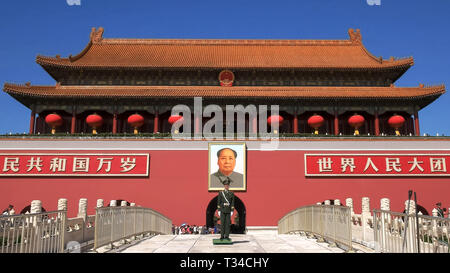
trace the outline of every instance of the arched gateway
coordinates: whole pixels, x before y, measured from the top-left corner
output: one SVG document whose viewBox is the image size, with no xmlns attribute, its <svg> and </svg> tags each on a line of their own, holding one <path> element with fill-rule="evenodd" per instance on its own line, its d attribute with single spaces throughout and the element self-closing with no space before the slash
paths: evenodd
<svg viewBox="0 0 450 273">
<path fill-rule="evenodd" d="M 243 234 L 245 233 L 246 225 L 246 209 L 244 204 L 236 195 L 235 198 L 235 210 L 237 213 L 238 217 L 238 221 L 237 221 L 231 225 L 231 233 L 239 234 Z M 209 227 L 214 227 L 214 216 L 217 210 L 217 196 L 210 201 L 206 210 L 206 225 L 209 229 Z M 234 219 L 235 215 L 233 215 Z"/>
</svg>

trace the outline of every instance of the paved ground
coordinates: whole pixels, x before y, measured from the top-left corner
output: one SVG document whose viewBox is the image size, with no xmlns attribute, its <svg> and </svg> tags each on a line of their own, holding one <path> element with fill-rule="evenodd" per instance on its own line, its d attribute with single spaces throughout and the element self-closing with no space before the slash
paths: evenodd
<svg viewBox="0 0 450 273">
<path fill-rule="evenodd" d="M 247 235 L 233 234 L 229 236 L 234 241 L 234 245 L 213 245 L 212 240 L 220 238 L 220 235 L 158 235 L 140 242 L 121 251 L 123 253 L 341 253 L 345 251 L 339 248 L 330 248 L 327 243 L 318 243 L 313 239 L 309 239 L 303 236 L 297 235 L 281 235 L 263 234 Z"/>
</svg>

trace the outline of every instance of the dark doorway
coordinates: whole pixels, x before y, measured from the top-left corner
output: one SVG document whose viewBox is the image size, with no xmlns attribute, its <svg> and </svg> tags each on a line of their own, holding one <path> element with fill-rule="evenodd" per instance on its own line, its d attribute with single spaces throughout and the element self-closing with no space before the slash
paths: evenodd
<svg viewBox="0 0 450 273">
<path fill-rule="evenodd" d="M 238 217 L 235 218 L 236 214 L 232 216 L 233 219 L 230 232 L 236 234 L 244 234 L 246 227 L 246 211 L 244 203 L 235 195 L 235 214 L 236 212 Z M 214 227 L 215 221 L 214 217 L 215 217 L 217 209 L 217 195 L 209 203 L 206 212 L 206 225 L 209 229 L 209 227 Z"/>
<path fill-rule="evenodd" d="M 25 207 L 21 210 L 20 214 L 25 214 L 28 213 L 26 212 L 31 213 L 31 205 L 29 205 Z M 41 207 L 41 212 L 46 212 L 46 211 L 44 207 Z"/>
</svg>

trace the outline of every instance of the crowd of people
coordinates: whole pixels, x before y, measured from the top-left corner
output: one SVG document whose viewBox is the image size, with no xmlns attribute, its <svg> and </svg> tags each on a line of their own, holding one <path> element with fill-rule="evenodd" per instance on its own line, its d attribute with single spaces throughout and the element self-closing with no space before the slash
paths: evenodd
<svg viewBox="0 0 450 273">
<path fill-rule="evenodd" d="M 180 226 L 172 225 L 172 234 L 176 235 L 183 234 L 216 234 L 220 233 L 220 228 L 219 226 L 211 227 L 208 228 L 206 225 L 202 226 L 183 224 Z"/>
</svg>

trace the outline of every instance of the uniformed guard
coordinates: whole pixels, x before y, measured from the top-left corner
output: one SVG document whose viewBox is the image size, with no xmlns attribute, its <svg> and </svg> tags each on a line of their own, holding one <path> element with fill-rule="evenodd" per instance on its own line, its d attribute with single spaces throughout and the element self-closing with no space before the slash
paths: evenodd
<svg viewBox="0 0 450 273">
<path fill-rule="evenodd" d="M 219 213 L 221 224 L 221 235 L 220 240 L 230 240 L 229 237 L 231 222 L 231 217 L 233 213 L 234 209 L 234 203 L 235 197 L 233 192 L 229 190 L 230 181 L 228 179 L 223 182 L 225 190 L 219 192 L 218 197 L 218 202 L 217 206 Z"/>
</svg>

